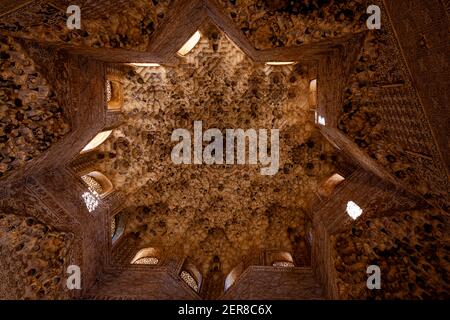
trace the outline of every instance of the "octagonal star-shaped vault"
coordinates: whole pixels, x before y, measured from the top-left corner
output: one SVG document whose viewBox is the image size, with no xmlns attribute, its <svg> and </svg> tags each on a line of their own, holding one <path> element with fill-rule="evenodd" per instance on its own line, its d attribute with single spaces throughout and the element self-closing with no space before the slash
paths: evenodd
<svg viewBox="0 0 450 320">
<path fill-rule="evenodd" d="M 0 266 L 0 273 L 6 270 L 8 281 L 0 287 L 0 296 L 14 297 L 175 298 L 224 298 L 410 297 L 449 296 L 440 275 L 445 273 L 445 234 L 447 218 L 433 208 L 448 209 L 448 180 L 445 174 L 445 116 L 446 96 L 439 94 L 445 86 L 445 33 L 430 37 L 428 22 L 433 21 L 435 31 L 449 30 L 442 2 L 424 3 L 417 1 L 374 1 L 383 11 L 383 31 L 368 31 L 365 27 L 365 2 L 361 0 L 304 2 L 203 0 L 183 1 L 79 1 L 83 14 L 83 30 L 70 31 L 65 28 L 65 0 L 36 1 L 9 1 L 0 10 L 1 77 L 0 97 L 2 110 L 0 202 L 5 213 L 0 214 L 1 242 L 7 253 Z M 281 164 L 275 177 L 261 176 L 258 165 L 174 165 L 170 160 L 170 132 L 179 127 L 191 130 L 193 121 L 202 120 L 204 128 L 280 128 Z M 380 291 L 364 291 L 366 281 L 365 262 L 380 262 L 381 268 L 396 276 Z M 83 273 L 82 292 L 67 292 L 64 282 L 67 265 L 79 265 Z M 181 59 L 176 52 L 199 28 L 203 38 L 193 51 Z M 339 164 L 319 134 L 319 129 L 347 159 Z M 100 132 L 109 137 L 105 144 L 92 150 L 82 149 Z M 130 68 L 129 62 L 161 64 L 152 68 Z M 267 67 L 267 61 L 295 61 L 294 65 Z M 314 88 L 319 80 L 318 106 L 308 87 Z M 333 173 L 332 163 L 340 168 L 317 190 L 319 182 Z M 412 8 L 420 8 L 422 19 L 415 19 Z M 121 84 L 125 85 L 124 96 L 118 93 Z M 212 21 L 224 34 L 205 22 Z M 309 208 L 315 190 L 314 206 Z"/>
<path fill-rule="evenodd" d="M 126 120 L 100 148 L 111 158 L 103 162 L 101 169 L 112 181 L 116 188 L 127 195 L 126 207 L 122 213 L 129 215 L 125 233 L 137 236 L 136 247 L 157 247 L 164 251 L 189 256 L 204 274 L 209 270 L 214 257 L 220 258 L 222 271 L 226 274 L 243 259 L 256 250 L 268 248 L 297 253 L 299 265 L 308 265 L 310 260 L 306 234 L 308 200 L 321 182 L 332 173 L 331 147 L 323 141 L 314 124 L 314 106 L 310 104 L 310 82 L 313 78 L 314 64 L 305 62 L 287 66 L 270 66 L 263 63 L 255 63 L 212 24 L 206 24 L 201 29 L 202 38 L 195 48 L 176 66 L 138 67 L 129 71 L 124 83 L 125 91 L 124 111 Z M 260 176 L 260 165 L 175 165 L 171 159 L 171 151 L 176 143 L 171 142 L 171 133 L 178 128 L 185 128 L 193 132 L 193 121 L 202 121 L 203 129 L 217 128 L 225 133 L 225 129 L 280 129 L 280 168 L 275 176 Z"/>
</svg>

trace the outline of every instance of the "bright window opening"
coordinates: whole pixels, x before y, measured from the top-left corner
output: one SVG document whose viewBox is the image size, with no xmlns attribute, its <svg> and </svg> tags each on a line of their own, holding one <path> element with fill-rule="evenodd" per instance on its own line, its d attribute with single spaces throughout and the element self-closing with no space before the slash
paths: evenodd
<svg viewBox="0 0 450 320">
<path fill-rule="evenodd" d="M 197 44 L 200 40 L 201 38 L 201 34 L 198 30 L 182 47 L 178 52 L 178 53 L 180 56 L 184 56 L 190 52 Z"/>
<path fill-rule="evenodd" d="M 318 119 L 318 124 L 325 126 L 326 124 L 325 118 L 321 116 L 319 116 Z"/>
<path fill-rule="evenodd" d="M 244 269 L 242 264 L 239 265 L 233 269 L 231 271 L 227 276 L 225 280 L 224 290 L 227 291 L 236 281 L 241 274 L 242 274 L 243 270 Z"/>
<path fill-rule="evenodd" d="M 160 67 L 160 64 L 156 63 L 130 63 L 128 64 L 134 66 L 139 67 Z"/>
<path fill-rule="evenodd" d="M 97 171 L 92 172 L 81 177 L 81 178 L 87 187 L 89 191 L 82 194 L 82 198 L 89 212 L 94 212 L 100 203 L 100 199 L 110 192 L 112 191 L 113 187 L 111 182 L 101 173 Z"/>
<path fill-rule="evenodd" d="M 352 201 L 349 201 L 347 204 L 346 213 L 354 220 L 355 220 L 361 215 L 363 211 L 357 204 Z"/>
<path fill-rule="evenodd" d="M 315 117 L 316 123 L 324 126 L 326 125 L 326 122 L 325 117 L 322 116 L 317 113 L 317 112 L 316 110 Z"/>
<path fill-rule="evenodd" d="M 100 145 L 111 135 L 112 131 L 112 130 L 108 131 L 105 131 L 101 132 L 94 137 L 84 148 L 82 151 L 82 152 L 86 152 L 92 150 L 96 148 Z"/>
<path fill-rule="evenodd" d="M 294 62 L 284 62 L 278 61 L 280 62 L 274 61 L 272 62 L 267 62 L 266 65 L 275 66 L 281 66 L 292 65 L 296 63 Z"/>
<path fill-rule="evenodd" d="M 99 199 L 98 194 L 95 193 L 95 191 L 93 192 L 86 192 L 82 194 L 82 199 L 84 200 L 86 207 L 90 213 L 91 212 L 92 212 L 98 207 L 99 203 Z"/>
</svg>

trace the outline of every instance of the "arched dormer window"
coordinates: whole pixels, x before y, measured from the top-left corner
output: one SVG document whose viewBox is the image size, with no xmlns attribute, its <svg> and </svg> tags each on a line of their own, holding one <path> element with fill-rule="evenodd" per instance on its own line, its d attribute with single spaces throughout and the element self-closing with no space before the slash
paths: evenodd
<svg viewBox="0 0 450 320">
<path fill-rule="evenodd" d="M 201 37 L 201 33 L 198 31 L 196 31 L 192 37 L 181 47 L 177 53 L 178 53 L 178 55 L 183 57 L 184 56 L 188 54 L 197 44 L 200 41 Z"/>
<path fill-rule="evenodd" d="M 310 81 L 309 90 L 309 103 L 311 108 L 315 108 L 317 104 L 317 79 L 314 79 Z"/>
<path fill-rule="evenodd" d="M 81 178 L 87 187 L 89 191 L 82 193 L 82 198 L 89 212 L 94 212 L 99 205 L 101 198 L 105 197 L 108 194 L 113 190 L 113 186 L 109 179 L 101 173 L 97 171 L 94 171 L 81 177 Z"/>
<path fill-rule="evenodd" d="M 324 182 L 321 186 L 318 191 L 321 196 L 328 197 L 332 194 L 337 186 L 345 180 L 345 178 L 339 174 L 335 173 Z"/>
<path fill-rule="evenodd" d="M 123 234 L 125 230 L 125 218 L 123 214 L 116 214 L 111 220 L 111 234 L 112 244 L 114 245 L 117 241 Z"/>
<path fill-rule="evenodd" d="M 89 191 L 100 198 L 104 197 L 108 194 L 113 191 L 113 186 L 110 180 L 104 175 L 100 172 L 96 171 L 93 171 L 81 177 L 83 181 L 88 187 Z"/>
<path fill-rule="evenodd" d="M 107 106 L 108 110 L 115 111 L 119 110 L 122 108 L 124 99 L 123 96 L 123 87 L 121 82 L 117 80 L 112 79 L 108 79 L 106 82 L 105 86 L 106 98 Z"/>
<path fill-rule="evenodd" d="M 96 148 L 100 145 L 111 135 L 112 131 L 113 130 L 108 130 L 110 131 L 104 131 L 99 133 L 85 146 L 81 152 L 86 152 L 92 150 Z"/>
<path fill-rule="evenodd" d="M 296 62 L 288 61 L 269 61 L 271 62 L 266 62 L 266 65 L 271 66 L 283 66 L 294 65 L 295 63 Z"/>
<path fill-rule="evenodd" d="M 180 276 L 183 281 L 196 292 L 198 293 L 200 290 L 202 282 L 202 276 L 201 274 L 198 270 L 193 264 L 186 262 L 183 266 Z"/>
<path fill-rule="evenodd" d="M 291 254 L 287 252 L 278 252 L 272 254 L 271 265 L 274 267 L 287 268 L 291 267 L 295 267 L 295 265 Z"/>
<path fill-rule="evenodd" d="M 233 285 L 242 273 L 244 270 L 243 264 L 241 264 L 236 267 L 232 269 L 225 279 L 225 281 L 224 288 L 225 292 Z"/>
<path fill-rule="evenodd" d="M 311 109 L 315 109 L 315 123 L 324 126 L 326 125 L 326 122 L 325 115 L 321 114 L 321 113 L 317 108 L 318 95 L 317 88 L 318 84 L 317 83 L 317 79 L 314 79 L 310 81 L 309 88 L 309 92 L 308 101 Z"/>
<path fill-rule="evenodd" d="M 159 263 L 160 259 L 159 260 L 160 255 L 157 249 L 153 248 L 145 248 L 138 251 L 138 252 L 133 259 L 132 258 L 131 264 L 137 264 L 152 265 L 156 265 Z"/>
</svg>

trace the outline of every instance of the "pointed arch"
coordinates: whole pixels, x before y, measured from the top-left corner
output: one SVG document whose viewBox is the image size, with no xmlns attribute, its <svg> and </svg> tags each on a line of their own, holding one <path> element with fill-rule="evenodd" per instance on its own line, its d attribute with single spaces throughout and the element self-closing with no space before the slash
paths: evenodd
<svg viewBox="0 0 450 320">
<path fill-rule="evenodd" d="M 112 130 L 107 130 L 109 131 L 103 131 L 99 133 L 83 148 L 82 153 L 90 151 L 98 147 L 99 146 L 108 139 L 112 132 Z"/>
<path fill-rule="evenodd" d="M 278 251 L 280 252 L 275 252 L 271 254 L 271 256 L 270 265 L 274 267 L 279 267 L 283 268 L 290 267 L 295 267 L 294 261 L 292 255 L 288 252 Z"/>
<path fill-rule="evenodd" d="M 151 247 L 147 247 L 149 248 L 144 248 L 138 251 L 134 257 L 131 262 L 131 264 L 155 265 L 158 265 L 160 261 L 160 253 L 158 249 Z"/>
<path fill-rule="evenodd" d="M 189 262 L 185 262 L 180 273 L 180 276 L 183 281 L 193 290 L 198 293 L 199 293 L 201 288 L 202 282 L 202 276 L 200 272 L 193 264 Z"/>
<path fill-rule="evenodd" d="M 224 291 L 226 292 L 237 280 L 240 277 L 244 270 L 244 265 L 241 263 L 230 271 L 230 273 L 226 276 L 224 286 Z"/>
<path fill-rule="evenodd" d="M 98 171 L 93 171 L 81 177 L 83 181 L 88 187 L 91 192 L 97 195 L 101 198 L 105 197 L 107 195 L 113 191 L 113 185 L 112 183 L 105 175 Z"/>
</svg>

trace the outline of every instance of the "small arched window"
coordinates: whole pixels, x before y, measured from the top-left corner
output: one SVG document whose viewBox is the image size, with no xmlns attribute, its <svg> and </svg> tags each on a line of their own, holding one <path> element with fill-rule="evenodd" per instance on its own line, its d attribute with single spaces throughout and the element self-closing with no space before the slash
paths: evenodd
<svg viewBox="0 0 450 320">
<path fill-rule="evenodd" d="M 106 82 L 105 86 L 106 98 L 108 110 L 116 111 L 121 109 L 123 105 L 123 88 L 122 83 L 116 80 L 108 79 Z"/>
<path fill-rule="evenodd" d="M 271 265 L 274 267 L 279 267 L 284 268 L 295 267 L 295 265 L 291 254 L 287 252 L 278 252 L 273 254 L 272 253 L 272 258 Z"/>
<path fill-rule="evenodd" d="M 244 270 L 242 269 L 244 269 L 242 264 L 241 264 L 236 267 L 232 269 L 225 279 L 224 290 L 227 291 L 236 281 L 242 273 Z"/>
<path fill-rule="evenodd" d="M 139 251 L 132 260 L 131 263 L 134 264 L 157 265 L 159 262 L 159 255 L 160 257 L 158 250 L 154 248 L 144 248 Z"/>
<path fill-rule="evenodd" d="M 192 37 L 183 45 L 177 53 L 179 54 L 177 55 L 183 56 L 187 55 L 197 44 L 200 41 L 201 37 L 201 33 L 198 31 L 196 31 Z"/>
<path fill-rule="evenodd" d="M 326 120 L 324 116 L 320 115 L 317 111 L 316 109 L 315 114 L 315 120 L 316 124 L 318 124 L 324 126 L 326 125 Z"/>
<path fill-rule="evenodd" d="M 113 186 L 110 180 L 104 175 L 100 172 L 96 171 L 93 171 L 81 177 L 83 181 L 87 186 L 89 190 L 92 194 L 96 195 L 100 198 L 104 197 L 108 194 L 113 191 Z"/>
<path fill-rule="evenodd" d="M 321 196 L 328 197 L 332 194 L 337 186 L 345 180 L 345 178 L 339 174 L 335 173 L 324 182 L 321 186 L 318 191 Z"/>
<path fill-rule="evenodd" d="M 196 292 L 198 293 L 200 291 L 202 280 L 202 276 L 201 274 L 195 266 L 190 263 L 185 263 L 180 274 L 181 279 L 190 287 Z"/>
<path fill-rule="evenodd" d="M 266 62 L 266 65 L 271 66 L 283 66 L 294 65 L 295 63 L 296 62 L 288 61 L 269 61 L 271 62 Z"/>
<path fill-rule="evenodd" d="M 117 241 L 123 234 L 125 230 L 125 224 L 126 220 L 124 215 L 119 213 L 112 217 L 111 222 L 111 229 L 110 227 L 111 234 L 112 244 L 115 244 Z"/>
<path fill-rule="evenodd" d="M 316 107 L 317 103 L 317 79 L 314 79 L 310 81 L 309 90 L 309 103 L 311 108 L 312 108 Z"/>
<path fill-rule="evenodd" d="M 351 201 L 350 200 L 347 204 L 346 211 L 349 216 L 354 220 L 355 220 L 361 215 L 363 211 L 355 202 Z"/>
<path fill-rule="evenodd" d="M 98 195 L 93 193 L 94 192 L 85 192 L 82 194 L 82 198 L 85 204 L 88 211 L 91 212 L 95 211 L 99 204 L 99 197 Z"/>
<path fill-rule="evenodd" d="M 85 146 L 81 152 L 86 152 L 92 150 L 96 148 L 100 145 L 111 135 L 112 131 L 113 130 L 108 130 L 110 131 L 104 131 L 99 133 Z"/>
<path fill-rule="evenodd" d="M 101 198 L 105 197 L 108 194 L 113 190 L 113 186 L 109 179 L 101 173 L 96 170 L 81 177 L 84 183 L 87 187 L 89 191 L 83 193 L 82 198 L 89 212 L 93 212 L 99 206 Z"/>
</svg>

